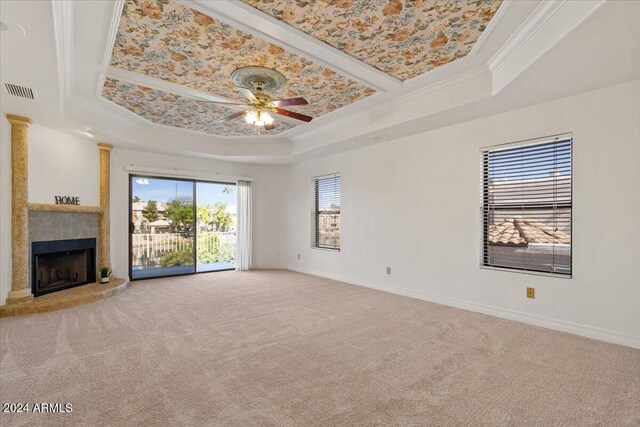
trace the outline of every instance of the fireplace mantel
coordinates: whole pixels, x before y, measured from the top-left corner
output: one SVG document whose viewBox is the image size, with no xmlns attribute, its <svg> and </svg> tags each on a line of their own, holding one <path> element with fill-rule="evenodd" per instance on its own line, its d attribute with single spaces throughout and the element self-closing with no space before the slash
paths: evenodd
<svg viewBox="0 0 640 427">
<path fill-rule="evenodd" d="M 28 169 L 28 129 L 31 123 L 30 118 L 7 114 L 7 119 L 11 124 L 11 207 L 12 211 L 11 224 L 12 257 L 11 268 L 11 287 L 4 305 L 0 307 L 0 314 L 4 308 L 16 304 L 22 305 L 36 303 L 31 290 L 31 283 L 29 276 L 31 269 L 30 244 L 30 234 L 29 217 L 33 215 L 59 215 L 68 223 L 70 214 L 95 214 L 93 215 L 81 215 L 89 217 L 97 216 L 97 247 L 98 255 L 97 268 L 111 267 L 110 256 L 110 152 L 114 146 L 104 143 L 98 143 L 99 163 L 99 186 L 100 206 L 65 205 L 29 203 Z M 93 236 L 65 236 L 65 240 Z M 76 234 L 76 222 L 68 230 Z M 60 224 L 53 224 L 54 229 L 60 228 Z M 81 223 L 87 218 L 82 218 Z"/>
<path fill-rule="evenodd" d="M 76 213 L 89 213 L 100 214 L 104 211 L 101 207 L 97 206 L 69 205 L 47 204 L 34 203 L 28 203 L 28 211 L 39 212 L 53 212 Z"/>
</svg>

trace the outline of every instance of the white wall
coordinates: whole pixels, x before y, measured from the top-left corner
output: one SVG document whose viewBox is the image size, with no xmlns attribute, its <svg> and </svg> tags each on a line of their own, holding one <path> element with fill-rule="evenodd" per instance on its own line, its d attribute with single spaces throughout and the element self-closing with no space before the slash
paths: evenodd
<svg viewBox="0 0 640 427">
<path fill-rule="evenodd" d="M 190 170 L 196 172 L 217 173 L 255 177 L 253 196 L 254 216 L 253 229 L 254 233 L 253 264 L 255 268 L 282 268 L 286 265 L 285 252 L 285 227 L 284 208 L 287 197 L 283 190 L 287 184 L 287 166 L 266 166 L 145 153 L 115 148 L 112 152 L 111 171 L 111 256 L 113 267 L 117 274 L 124 276 L 128 275 L 128 173 L 124 167 L 129 164 L 152 167 Z M 35 203 L 54 203 L 54 195 L 79 196 L 82 205 L 99 205 L 99 151 L 95 142 L 33 123 L 29 130 L 29 201 Z M 11 213 L 10 126 L 3 112 L 0 122 L 0 304 L 3 304 L 10 289 L 11 275 Z"/>
<path fill-rule="evenodd" d="M 111 258 L 114 271 L 119 275 L 124 276 L 128 275 L 128 224 L 130 217 L 128 210 L 129 172 L 124 168 L 128 165 L 185 170 L 203 173 L 216 173 L 245 176 L 255 178 L 253 185 L 253 258 L 252 263 L 255 268 L 284 268 L 286 264 L 285 251 L 285 221 L 284 208 L 287 198 L 285 191 L 287 183 L 287 168 L 283 166 L 266 166 L 173 156 L 117 149 L 112 151 L 111 176 Z"/>
<path fill-rule="evenodd" d="M 34 123 L 29 128 L 29 201 L 33 203 L 42 203 L 51 204 L 55 203 L 55 196 L 79 196 L 81 205 L 99 206 L 99 151 L 95 142 L 67 133 L 59 131 Z"/>
<path fill-rule="evenodd" d="M 336 155 L 291 166 L 289 182 L 288 235 L 288 268 L 568 331 L 588 336 L 640 347 L 640 80 L 628 83 Z M 574 136 L 573 192 L 573 279 L 565 279 L 483 269 L 479 269 L 480 233 L 480 192 L 479 147 L 545 136 L 572 131 Z M 342 251 L 338 253 L 311 249 L 310 177 L 335 172 L 342 173 Z M 536 300 L 524 298 L 526 286 L 536 287 Z M 386 266 L 392 267 L 392 275 L 386 276 Z"/>
</svg>

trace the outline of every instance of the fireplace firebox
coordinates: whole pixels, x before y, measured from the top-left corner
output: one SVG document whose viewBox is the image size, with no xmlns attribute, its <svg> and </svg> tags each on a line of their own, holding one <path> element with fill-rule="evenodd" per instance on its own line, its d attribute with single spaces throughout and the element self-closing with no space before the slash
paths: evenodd
<svg viewBox="0 0 640 427">
<path fill-rule="evenodd" d="M 32 292 L 35 297 L 57 291 L 94 282 L 96 278 L 96 238 L 91 238 L 81 239 L 32 242 Z"/>
</svg>

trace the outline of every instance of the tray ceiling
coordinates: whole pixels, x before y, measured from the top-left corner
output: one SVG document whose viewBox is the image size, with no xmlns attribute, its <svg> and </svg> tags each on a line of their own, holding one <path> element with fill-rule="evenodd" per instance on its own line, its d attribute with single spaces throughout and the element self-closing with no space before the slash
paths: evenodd
<svg viewBox="0 0 640 427">
<path fill-rule="evenodd" d="M 318 117 L 375 93 L 374 90 L 300 56 L 171 0 L 127 0 L 124 5 L 111 58 L 112 66 L 144 76 L 163 80 L 212 95 L 240 101 L 245 100 L 234 88 L 229 76 L 238 67 L 257 65 L 275 68 L 286 76 L 289 82 L 278 93 L 271 93 L 274 99 L 287 97 L 304 96 L 310 105 L 290 108 L 301 113 Z M 202 106 L 188 99 L 157 89 L 147 90 L 139 86 L 108 79 L 102 94 L 106 98 L 154 122 L 226 136 L 253 135 L 254 129 L 240 118 L 231 125 L 216 122 L 214 118 L 235 112 L 224 107 Z M 293 127 L 276 115 L 276 133 Z M 191 111 L 181 111 L 188 106 Z"/>
<path fill-rule="evenodd" d="M 417 76 L 467 55 L 499 8 L 502 0 L 416 0 L 412 1 L 396 0 L 320 0 L 311 2 L 300 0 L 241 0 L 253 7 L 306 33 L 378 69 L 403 81 Z"/>
<path fill-rule="evenodd" d="M 504 1 L 467 56 L 404 83 L 266 13 L 237 0 L 179 0 L 178 6 L 187 6 L 303 57 L 378 93 L 276 135 L 219 136 L 210 132 L 233 133 L 232 129 L 208 128 L 221 111 L 191 101 L 195 95 L 214 100 L 218 98 L 187 86 L 111 65 L 113 49 L 126 0 L 55 2 L 1 1 L 3 18 L 16 18 L 28 33 L 13 38 L 11 31 L 2 33 L 2 81 L 33 87 L 38 93 L 37 101 L 1 95 L 2 110 L 29 117 L 36 122 L 83 137 L 113 143 L 116 147 L 254 163 L 294 163 L 401 138 L 624 82 L 638 77 L 638 17 L 640 2 Z M 182 35 L 198 24 L 164 27 L 160 36 L 157 20 L 168 14 L 174 22 L 185 8 L 148 0 L 133 30 L 170 40 L 174 53 Z M 202 73 L 209 65 L 190 70 L 179 62 L 169 63 L 159 51 L 158 66 L 165 68 L 173 81 L 187 79 L 180 72 Z M 27 50 L 43 60 L 36 68 L 26 62 L 11 60 Z M 137 102 L 150 98 L 162 100 L 162 109 L 150 107 L 144 114 Z M 102 97 L 106 75 L 108 97 L 121 97 L 121 106 Z M 199 111 L 197 124 L 181 115 L 188 110 Z M 145 60 L 132 69 L 142 70 L 150 61 L 137 55 L 130 62 Z M 127 110 L 126 106 L 148 116 L 149 120 Z M 133 36 L 122 30 L 119 42 Z M 213 82 L 205 78 L 198 80 L 205 88 Z M 127 8 L 141 9 L 140 3 L 129 3 Z M 200 130 L 190 131 L 173 126 L 177 124 Z M 152 23 L 147 14 L 157 15 Z M 172 123 L 164 115 L 176 117 Z M 182 101 L 179 108 L 168 108 Z M 125 48 L 139 46 L 133 42 Z M 144 50 L 159 50 L 150 46 Z"/>
</svg>

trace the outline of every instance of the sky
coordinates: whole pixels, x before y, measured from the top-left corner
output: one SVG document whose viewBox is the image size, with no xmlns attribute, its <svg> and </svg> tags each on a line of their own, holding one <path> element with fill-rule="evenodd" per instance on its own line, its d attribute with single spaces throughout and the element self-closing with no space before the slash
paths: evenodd
<svg viewBox="0 0 640 427">
<path fill-rule="evenodd" d="M 556 171 L 559 176 L 566 176 L 571 174 L 571 140 L 562 140 L 552 144 L 542 144 L 538 146 L 523 147 L 521 150 L 516 149 L 489 151 L 489 178 L 493 180 L 516 180 L 542 178 L 551 176 L 552 172 Z"/>
<path fill-rule="evenodd" d="M 153 200 L 166 202 L 172 200 L 176 197 L 193 197 L 193 182 L 189 181 L 180 181 L 168 179 L 149 178 L 141 177 L 133 177 L 132 190 L 132 197 L 138 196 L 143 201 Z M 217 202 L 221 202 L 225 203 L 229 206 L 235 206 L 237 203 L 236 188 L 235 184 L 223 184 L 203 182 L 196 182 L 196 191 L 197 203 L 200 205 L 211 205 Z M 231 190 L 228 194 L 222 191 L 227 187 Z"/>
<path fill-rule="evenodd" d="M 318 199 L 318 209 L 322 211 L 325 210 L 334 210 L 333 205 L 340 206 L 340 176 L 333 177 L 321 178 L 318 182 L 318 194 L 315 195 Z"/>
</svg>

